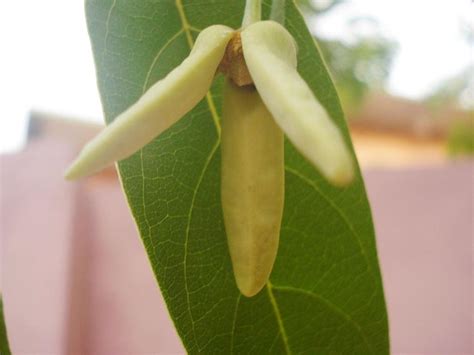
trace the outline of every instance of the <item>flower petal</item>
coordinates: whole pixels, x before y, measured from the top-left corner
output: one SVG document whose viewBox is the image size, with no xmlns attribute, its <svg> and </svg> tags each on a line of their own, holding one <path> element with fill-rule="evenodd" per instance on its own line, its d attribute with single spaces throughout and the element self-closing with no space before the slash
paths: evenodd
<svg viewBox="0 0 474 355">
<path fill-rule="evenodd" d="M 255 85 L 269 110 L 278 124 L 298 150 L 319 169 L 322 174 L 333 184 L 342 185 L 349 183 L 353 177 L 353 164 L 352 157 L 339 130 L 322 106 L 317 100 L 309 87 L 296 70 L 297 62 L 295 41 L 286 29 L 276 22 L 270 21 L 263 21 L 251 25 L 242 31 L 241 36 L 244 55 L 246 63 Z"/>
<path fill-rule="evenodd" d="M 223 116 L 222 120 L 221 141 L 222 160 L 221 165 L 221 194 L 224 220 L 227 237 L 236 283 L 242 294 L 248 297 L 253 296 L 261 290 L 269 278 L 277 253 L 284 200 L 284 140 L 283 133 L 275 122 L 254 87 L 238 87 L 228 80 L 224 87 Z"/>
<path fill-rule="evenodd" d="M 190 54 L 182 63 L 164 78 L 155 84 L 134 104 L 121 114 L 97 136 L 83 148 L 79 156 L 64 175 L 69 179 L 76 179 L 97 172 L 113 162 L 126 158 L 141 148 L 168 128 L 196 105 L 206 94 L 209 89 L 228 42 L 231 38 L 234 31 L 228 27 L 220 25 L 214 25 L 205 29 L 200 33 Z"/>
</svg>

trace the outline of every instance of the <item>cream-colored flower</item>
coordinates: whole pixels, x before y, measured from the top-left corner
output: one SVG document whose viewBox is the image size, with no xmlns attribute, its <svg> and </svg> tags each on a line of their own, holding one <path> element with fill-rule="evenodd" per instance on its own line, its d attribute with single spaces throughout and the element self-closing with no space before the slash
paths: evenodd
<svg viewBox="0 0 474 355">
<path fill-rule="evenodd" d="M 241 292 L 248 297 L 256 294 L 265 284 L 271 272 L 277 252 L 283 207 L 284 185 L 283 132 L 299 151 L 334 185 L 346 185 L 353 179 L 353 164 L 351 155 L 339 130 L 297 71 L 297 49 L 294 39 L 284 27 L 274 21 L 258 21 L 237 31 L 222 25 L 210 26 L 201 32 L 189 56 L 175 69 L 155 84 L 133 105 L 121 114 L 86 146 L 66 173 L 67 179 L 76 179 L 96 172 L 114 162 L 128 157 L 165 131 L 189 111 L 206 95 L 218 69 L 227 76 L 224 92 L 221 142 L 222 154 L 222 173 L 221 190 L 224 219 L 236 282 Z"/>
</svg>

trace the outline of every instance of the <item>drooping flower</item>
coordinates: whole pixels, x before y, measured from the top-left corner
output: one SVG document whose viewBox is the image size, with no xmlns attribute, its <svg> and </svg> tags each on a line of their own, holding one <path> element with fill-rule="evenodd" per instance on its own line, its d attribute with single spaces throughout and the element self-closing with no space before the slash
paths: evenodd
<svg viewBox="0 0 474 355">
<path fill-rule="evenodd" d="M 221 143 L 222 156 L 221 179 L 222 205 L 228 243 L 237 285 L 244 296 L 253 296 L 264 286 L 270 275 L 277 253 L 284 198 L 284 169 L 283 132 L 306 158 L 334 185 L 346 185 L 353 179 L 353 164 L 351 155 L 339 130 L 297 71 L 297 49 L 293 37 L 282 25 L 273 21 L 257 21 L 237 31 L 222 25 L 212 25 L 200 33 L 189 56 L 163 79 L 154 84 L 138 101 L 121 114 L 85 147 L 66 173 L 66 178 L 75 179 L 94 173 L 114 162 L 128 157 L 165 131 L 196 105 L 207 94 L 217 70 L 227 76 L 224 92 Z"/>
</svg>

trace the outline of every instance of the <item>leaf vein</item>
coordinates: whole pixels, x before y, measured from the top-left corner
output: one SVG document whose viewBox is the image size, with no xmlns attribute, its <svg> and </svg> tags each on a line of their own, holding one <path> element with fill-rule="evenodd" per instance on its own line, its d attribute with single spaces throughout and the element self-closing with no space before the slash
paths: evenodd
<svg viewBox="0 0 474 355">
<path fill-rule="evenodd" d="M 102 53 L 102 63 L 103 63 L 105 59 L 105 55 L 107 51 L 107 41 L 110 34 L 110 22 L 112 15 L 112 13 L 117 3 L 117 0 L 113 0 L 112 4 L 107 14 L 107 16 L 105 24 L 104 46 Z"/>
<path fill-rule="evenodd" d="M 273 286 L 270 281 L 267 281 L 267 291 L 270 301 L 271 304 L 274 310 L 275 317 L 277 321 L 282 339 L 283 343 L 284 343 L 285 349 L 286 354 L 291 355 L 292 353 L 290 348 L 289 345 L 288 337 L 286 331 L 277 302 L 275 298 L 272 290 Z"/>
<path fill-rule="evenodd" d="M 233 354 L 234 352 L 234 341 L 236 324 L 239 305 L 241 299 L 241 295 L 240 292 L 237 298 L 235 308 L 233 321 L 231 335 L 230 354 Z"/>
<path fill-rule="evenodd" d="M 355 328 L 359 335 L 362 339 L 369 350 L 374 353 L 372 348 L 362 330 L 361 326 L 348 314 L 333 303 L 324 297 L 320 295 L 310 291 L 302 289 L 289 286 L 272 286 L 272 288 L 278 291 L 285 292 L 291 292 L 303 294 L 319 301 L 319 302 L 324 304 L 330 309 L 341 316 L 349 323 Z"/>
<path fill-rule="evenodd" d="M 194 341 L 199 349 L 199 345 L 197 342 L 197 337 L 195 329 L 195 323 L 191 309 L 190 294 L 188 282 L 187 258 L 188 256 L 188 245 L 190 230 L 191 221 L 194 208 L 195 204 L 196 197 L 205 174 L 214 156 L 220 143 L 218 138 L 215 143 L 208 157 L 207 158 L 197 182 L 196 187 L 193 194 L 189 211 L 188 216 L 185 239 L 184 248 L 184 258 L 183 263 L 184 279 L 184 283 L 186 295 L 186 301 L 189 315 L 191 319 L 192 328 L 194 337 Z"/>
<path fill-rule="evenodd" d="M 347 226 L 355 239 L 360 250 L 363 255 L 369 271 L 372 277 L 376 279 L 374 274 L 365 249 L 361 242 L 360 237 L 356 232 L 353 226 L 348 219 L 341 209 L 329 198 L 310 180 L 305 176 L 296 170 L 290 167 L 285 166 L 285 170 L 290 173 L 297 177 L 311 187 L 319 195 L 335 210 L 342 220 Z"/>
<path fill-rule="evenodd" d="M 198 31 L 198 29 L 190 25 L 185 13 L 183 3 L 182 5 L 182 0 L 176 0 L 175 3 L 178 10 L 180 19 L 182 24 L 182 27 L 185 33 L 190 49 L 192 49 L 194 42 L 190 31 Z M 219 116 L 211 93 L 209 91 L 206 95 L 206 98 L 209 108 L 218 136 L 220 137 L 221 130 L 219 120 Z"/>
<path fill-rule="evenodd" d="M 158 52 L 154 59 L 153 60 L 148 71 L 147 72 L 145 79 L 144 84 L 142 88 L 143 93 L 145 92 L 148 87 L 151 74 L 153 69 L 156 64 L 156 63 L 166 49 L 183 33 L 184 29 L 182 29 L 179 31 L 170 38 L 162 47 Z"/>
</svg>

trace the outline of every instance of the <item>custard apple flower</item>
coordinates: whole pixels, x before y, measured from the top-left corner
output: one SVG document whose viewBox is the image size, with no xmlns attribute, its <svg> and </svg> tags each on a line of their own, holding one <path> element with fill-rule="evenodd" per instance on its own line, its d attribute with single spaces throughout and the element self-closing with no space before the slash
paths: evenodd
<svg viewBox="0 0 474 355">
<path fill-rule="evenodd" d="M 77 179 L 97 172 L 112 163 L 129 157 L 170 127 L 204 98 L 210 88 L 216 73 L 221 72 L 227 77 L 224 88 L 221 140 L 222 159 L 221 174 L 221 196 L 224 220 L 236 283 L 243 295 L 252 296 L 261 290 L 269 278 L 277 253 L 284 200 L 284 168 L 283 135 L 284 133 L 300 153 L 330 182 L 340 187 L 347 184 L 353 179 L 353 163 L 351 154 L 338 128 L 297 71 L 297 46 L 291 34 L 280 24 L 271 20 L 254 22 L 237 31 L 222 25 L 213 25 L 201 31 L 189 56 L 164 78 L 156 83 L 134 104 L 122 113 L 85 147 L 66 173 L 67 179 Z"/>
</svg>

